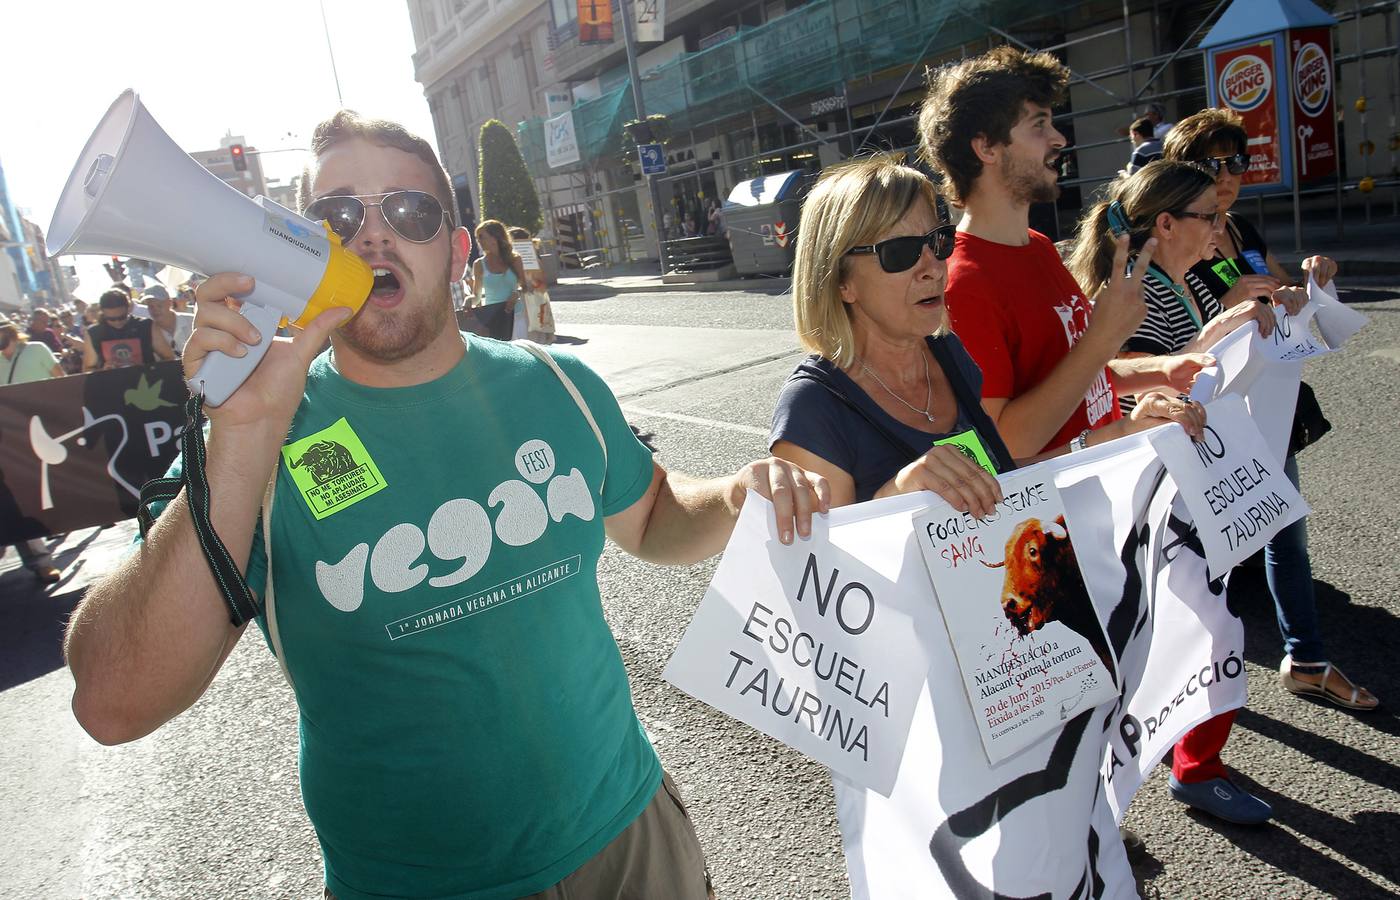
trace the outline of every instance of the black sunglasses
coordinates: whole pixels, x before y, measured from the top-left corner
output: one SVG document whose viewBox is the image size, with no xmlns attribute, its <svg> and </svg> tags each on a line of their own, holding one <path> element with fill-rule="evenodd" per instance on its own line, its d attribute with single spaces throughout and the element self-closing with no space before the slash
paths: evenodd
<svg viewBox="0 0 1400 900">
<path fill-rule="evenodd" d="M 427 243 L 437 236 L 447 215 L 440 202 L 432 195 L 422 191 L 405 190 L 373 195 L 340 195 L 323 197 L 311 203 L 305 210 L 306 217 L 315 221 L 327 221 L 332 231 L 348 246 L 364 224 L 367 207 L 377 206 L 391 229 L 402 238 L 413 243 Z M 380 198 L 378 202 L 364 202 L 371 197 Z"/>
<path fill-rule="evenodd" d="M 922 236 L 905 236 L 893 238 L 870 245 L 854 247 L 845 252 L 849 254 L 875 254 L 883 270 L 888 273 L 899 273 L 912 268 L 918 261 L 925 246 L 930 247 L 936 260 L 946 260 L 952 255 L 955 244 L 956 232 L 954 226 L 950 224 L 940 226 Z"/>
<path fill-rule="evenodd" d="M 1215 157 L 1209 157 L 1196 161 L 1201 165 L 1208 169 L 1214 176 L 1218 176 L 1223 165 L 1231 175 L 1241 175 L 1249 168 L 1250 160 L 1248 154 L 1241 152 L 1229 156 Z"/>
</svg>

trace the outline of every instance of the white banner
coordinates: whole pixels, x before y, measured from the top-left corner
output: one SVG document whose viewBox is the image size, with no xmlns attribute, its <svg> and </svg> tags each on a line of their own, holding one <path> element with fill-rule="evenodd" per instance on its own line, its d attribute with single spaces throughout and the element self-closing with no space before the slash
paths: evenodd
<svg viewBox="0 0 1400 900">
<path fill-rule="evenodd" d="M 663 674 L 666 679 L 689 694 L 783 742 L 864 786 L 886 794 L 891 789 L 928 664 L 923 646 L 916 638 L 916 619 L 938 618 L 911 533 L 908 513 L 882 518 L 875 503 L 862 505 L 877 527 L 839 527 L 836 519 L 815 518 L 812 538 L 789 545 L 778 542 L 772 504 L 750 493 L 707 593 Z"/>
<path fill-rule="evenodd" d="M 571 111 L 546 120 L 544 124 L 547 163 L 552 168 L 558 168 L 580 161 L 580 153 L 575 133 L 573 117 Z"/>
<path fill-rule="evenodd" d="M 659 42 L 664 41 L 665 12 L 665 0 L 634 0 L 635 20 L 635 36 L 638 43 Z"/>
<path fill-rule="evenodd" d="M 1225 602 L 1226 581 L 1207 572 L 1205 545 L 1177 486 L 1152 445 L 1171 425 L 1040 464 L 1017 475 L 1048 477 L 1059 491 L 1084 582 L 1117 665 L 1120 693 L 1106 705 L 1082 711 L 1001 763 L 989 763 L 944 616 L 930 613 L 928 584 L 918 563 L 913 519 L 942 503 L 928 494 L 908 495 L 834 510 L 801 551 L 821 558 L 818 573 L 841 568 L 842 581 L 865 565 L 880 579 L 878 608 L 904 611 L 917 639 L 916 657 L 928 661 L 889 793 L 833 771 L 837 808 L 853 895 L 857 900 L 954 896 L 991 898 L 1136 897 L 1135 882 L 1115 826 L 1146 777 L 1187 729 L 1244 703 L 1243 626 Z M 1211 350 L 1219 364 L 1200 378 L 1192 395 L 1206 403 L 1234 393 L 1211 421 L 1238 417 L 1241 397 L 1277 461 L 1284 459 L 1301 364 L 1277 361 L 1255 327 L 1238 329 Z M 1318 328 L 1332 350 L 1354 331 L 1354 312 L 1336 304 L 1325 328 L 1326 299 L 1318 305 Z M 758 599 L 754 585 L 773 578 L 749 553 L 741 582 L 728 582 L 727 590 Z M 742 634 L 741 603 L 730 601 L 723 640 Z M 903 643 L 860 650 L 862 665 L 875 653 L 894 659 L 909 652 Z M 1258 532 L 1268 538 L 1286 521 L 1280 517 Z M 1274 473 L 1255 439 L 1253 459 Z M 822 542 L 841 545 L 839 567 Z M 977 548 L 964 542 L 957 555 L 976 559 Z M 945 602 L 968 603 L 970 596 L 955 596 Z M 900 674 L 898 694 L 910 689 Z"/>
</svg>

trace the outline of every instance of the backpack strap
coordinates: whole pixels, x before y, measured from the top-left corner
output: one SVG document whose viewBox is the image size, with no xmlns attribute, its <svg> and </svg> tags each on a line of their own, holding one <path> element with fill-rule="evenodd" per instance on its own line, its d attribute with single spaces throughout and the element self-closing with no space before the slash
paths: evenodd
<svg viewBox="0 0 1400 900">
<path fill-rule="evenodd" d="M 862 418 L 883 438 L 894 447 L 910 462 L 919 458 L 922 454 L 876 419 L 866 410 L 845 393 L 820 370 L 799 370 L 792 376 L 793 380 L 810 381 L 816 383 Z"/>
<path fill-rule="evenodd" d="M 529 352 L 550 368 L 577 405 L 595 435 L 603 455 L 604 466 L 603 483 L 606 483 L 607 461 L 607 446 L 602 433 L 587 403 L 574 383 L 558 364 L 552 355 L 543 347 L 531 341 L 525 340 L 516 340 L 511 343 Z"/>
<path fill-rule="evenodd" d="M 262 536 L 266 566 L 265 586 L 263 597 L 268 639 L 283 676 L 295 694 L 295 686 L 290 675 L 280 635 L 280 630 L 276 615 L 276 600 L 274 586 L 271 532 L 272 532 L 272 514 L 276 485 L 280 472 L 281 463 L 279 459 L 278 470 L 274 470 L 265 493 L 261 512 Z"/>
</svg>

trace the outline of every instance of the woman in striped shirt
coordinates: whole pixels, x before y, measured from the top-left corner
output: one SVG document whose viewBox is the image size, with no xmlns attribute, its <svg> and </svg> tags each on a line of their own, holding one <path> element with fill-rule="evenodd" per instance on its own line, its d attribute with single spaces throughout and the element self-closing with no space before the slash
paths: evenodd
<svg viewBox="0 0 1400 900">
<path fill-rule="evenodd" d="M 1136 251 L 1150 238 L 1157 238 L 1157 246 L 1142 283 L 1147 311 L 1143 322 L 1123 346 L 1120 358 L 1205 351 L 1230 332 L 1248 322 L 1257 322 L 1262 335 L 1269 336 L 1276 320 L 1264 304 L 1244 304 L 1225 311 L 1190 270 L 1193 265 L 1214 255 L 1224 216 L 1218 212 L 1214 179 L 1203 167 L 1190 163 L 1156 161 L 1110 185 L 1106 198 L 1093 207 L 1081 222 L 1069 268 L 1086 291 L 1107 281 L 1111 274 L 1113 238 L 1109 224 L 1109 207 L 1117 202 L 1130 230 L 1130 251 Z M 1133 398 L 1127 395 L 1119 400 L 1125 414 L 1133 407 Z"/>
</svg>

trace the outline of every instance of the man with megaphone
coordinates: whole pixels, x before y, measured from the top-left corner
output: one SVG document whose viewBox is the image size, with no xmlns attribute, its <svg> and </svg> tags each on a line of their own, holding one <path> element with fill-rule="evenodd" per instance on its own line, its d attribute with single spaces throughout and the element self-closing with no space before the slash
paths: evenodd
<svg viewBox="0 0 1400 900">
<path fill-rule="evenodd" d="M 356 315 L 340 307 L 318 313 L 295 338 L 274 340 L 262 361 L 210 416 L 206 459 L 209 519 L 257 601 L 256 620 L 293 687 L 299 704 L 303 795 L 325 855 L 327 893 L 337 897 L 618 896 L 706 897 L 708 877 L 693 828 L 635 715 L 620 653 L 603 617 L 596 572 L 605 534 L 626 551 L 654 562 L 687 564 L 722 550 L 748 489 L 775 499 L 783 540 L 809 533 L 811 514 L 828 506 L 822 478 L 775 459 L 756 462 L 725 478 L 699 482 L 665 471 L 632 433 L 607 385 L 574 357 L 458 333 L 448 285 L 464 274 L 471 237 L 452 223 L 453 191 L 429 144 L 396 125 L 342 111 L 316 129 L 302 200 L 308 219 L 322 221 L 374 272 L 374 290 Z M 93 737 L 109 745 L 143 737 L 196 702 L 242 634 L 230 619 L 183 493 L 157 519 L 136 553 L 90 590 L 71 620 L 65 651 L 76 682 L 74 713 Z M 191 379 L 211 352 L 240 357 L 262 336 L 234 307 L 257 286 L 246 276 L 225 271 L 200 284 L 195 329 L 184 351 L 185 372 Z"/>
</svg>

